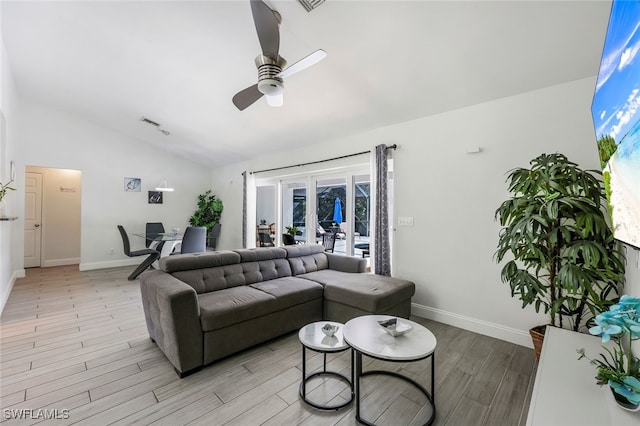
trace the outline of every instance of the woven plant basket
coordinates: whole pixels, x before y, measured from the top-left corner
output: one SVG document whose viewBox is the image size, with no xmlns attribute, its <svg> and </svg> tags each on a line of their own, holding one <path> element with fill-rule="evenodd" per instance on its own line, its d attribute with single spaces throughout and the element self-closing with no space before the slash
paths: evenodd
<svg viewBox="0 0 640 426">
<path fill-rule="evenodd" d="M 532 338 L 535 352 L 536 359 L 539 360 L 542 348 L 544 337 L 544 332 L 547 326 L 543 325 L 544 326 L 537 326 L 530 329 L 529 332 Z"/>
</svg>

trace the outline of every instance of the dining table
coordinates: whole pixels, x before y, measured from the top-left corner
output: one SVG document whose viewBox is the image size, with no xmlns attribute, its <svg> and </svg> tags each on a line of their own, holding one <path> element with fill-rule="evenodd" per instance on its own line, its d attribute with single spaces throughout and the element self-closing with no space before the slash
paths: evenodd
<svg viewBox="0 0 640 426">
<path fill-rule="evenodd" d="M 170 256 L 176 246 L 182 242 L 183 234 L 175 232 L 160 232 L 158 233 L 150 233 L 146 234 L 142 233 L 133 233 L 133 235 L 144 239 L 150 241 L 149 248 L 154 249 L 160 245 L 160 243 L 164 242 L 160 252 L 160 257 Z M 154 262 L 154 267 L 158 267 L 157 262 Z"/>
</svg>

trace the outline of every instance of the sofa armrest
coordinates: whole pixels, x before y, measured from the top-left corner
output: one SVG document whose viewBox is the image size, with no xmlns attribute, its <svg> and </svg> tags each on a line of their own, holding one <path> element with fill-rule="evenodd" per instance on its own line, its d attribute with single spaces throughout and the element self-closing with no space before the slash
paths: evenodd
<svg viewBox="0 0 640 426">
<path fill-rule="evenodd" d="M 364 273 L 366 270 L 367 260 L 361 258 L 337 254 L 329 253 L 325 253 L 328 259 L 328 263 L 329 269 L 335 270 L 343 272 L 354 273 Z"/>
<path fill-rule="evenodd" d="M 203 362 L 203 339 L 197 294 L 194 288 L 169 274 L 158 270 L 144 272 L 140 278 L 141 293 L 145 317 L 150 336 L 157 344 L 179 373 L 184 373 L 202 366 Z"/>
</svg>

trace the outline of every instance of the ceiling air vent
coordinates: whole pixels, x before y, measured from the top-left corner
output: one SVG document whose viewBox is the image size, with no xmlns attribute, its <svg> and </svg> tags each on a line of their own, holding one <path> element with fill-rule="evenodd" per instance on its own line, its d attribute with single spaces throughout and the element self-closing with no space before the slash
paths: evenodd
<svg viewBox="0 0 640 426">
<path fill-rule="evenodd" d="M 157 130 L 166 136 L 170 135 L 170 132 L 162 128 L 161 127 L 160 123 L 158 123 L 143 116 L 140 119 L 141 122 L 154 126 Z"/>
<path fill-rule="evenodd" d="M 160 124 L 147 118 L 143 116 L 143 117 L 140 118 L 140 121 L 154 126 L 156 127 L 160 127 Z"/>
<path fill-rule="evenodd" d="M 310 12 L 320 6 L 326 0 L 298 0 L 300 4 L 304 7 L 307 12 Z"/>
</svg>

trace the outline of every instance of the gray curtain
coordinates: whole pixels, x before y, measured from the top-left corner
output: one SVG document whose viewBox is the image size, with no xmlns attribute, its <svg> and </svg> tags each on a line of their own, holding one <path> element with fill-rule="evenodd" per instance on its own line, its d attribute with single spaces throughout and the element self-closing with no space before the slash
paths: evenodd
<svg viewBox="0 0 640 426">
<path fill-rule="evenodd" d="M 389 276 L 391 275 L 389 230 L 387 186 L 387 146 L 382 144 L 375 147 L 375 173 L 376 191 L 375 214 L 374 252 L 374 270 L 375 274 Z"/>
<path fill-rule="evenodd" d="M 244 170 L 242 174 L 243 178 L 243 197 L 242 218 L 242 248 L 246 248 L 247 242 L 247 172 Z"/>
</svg>

